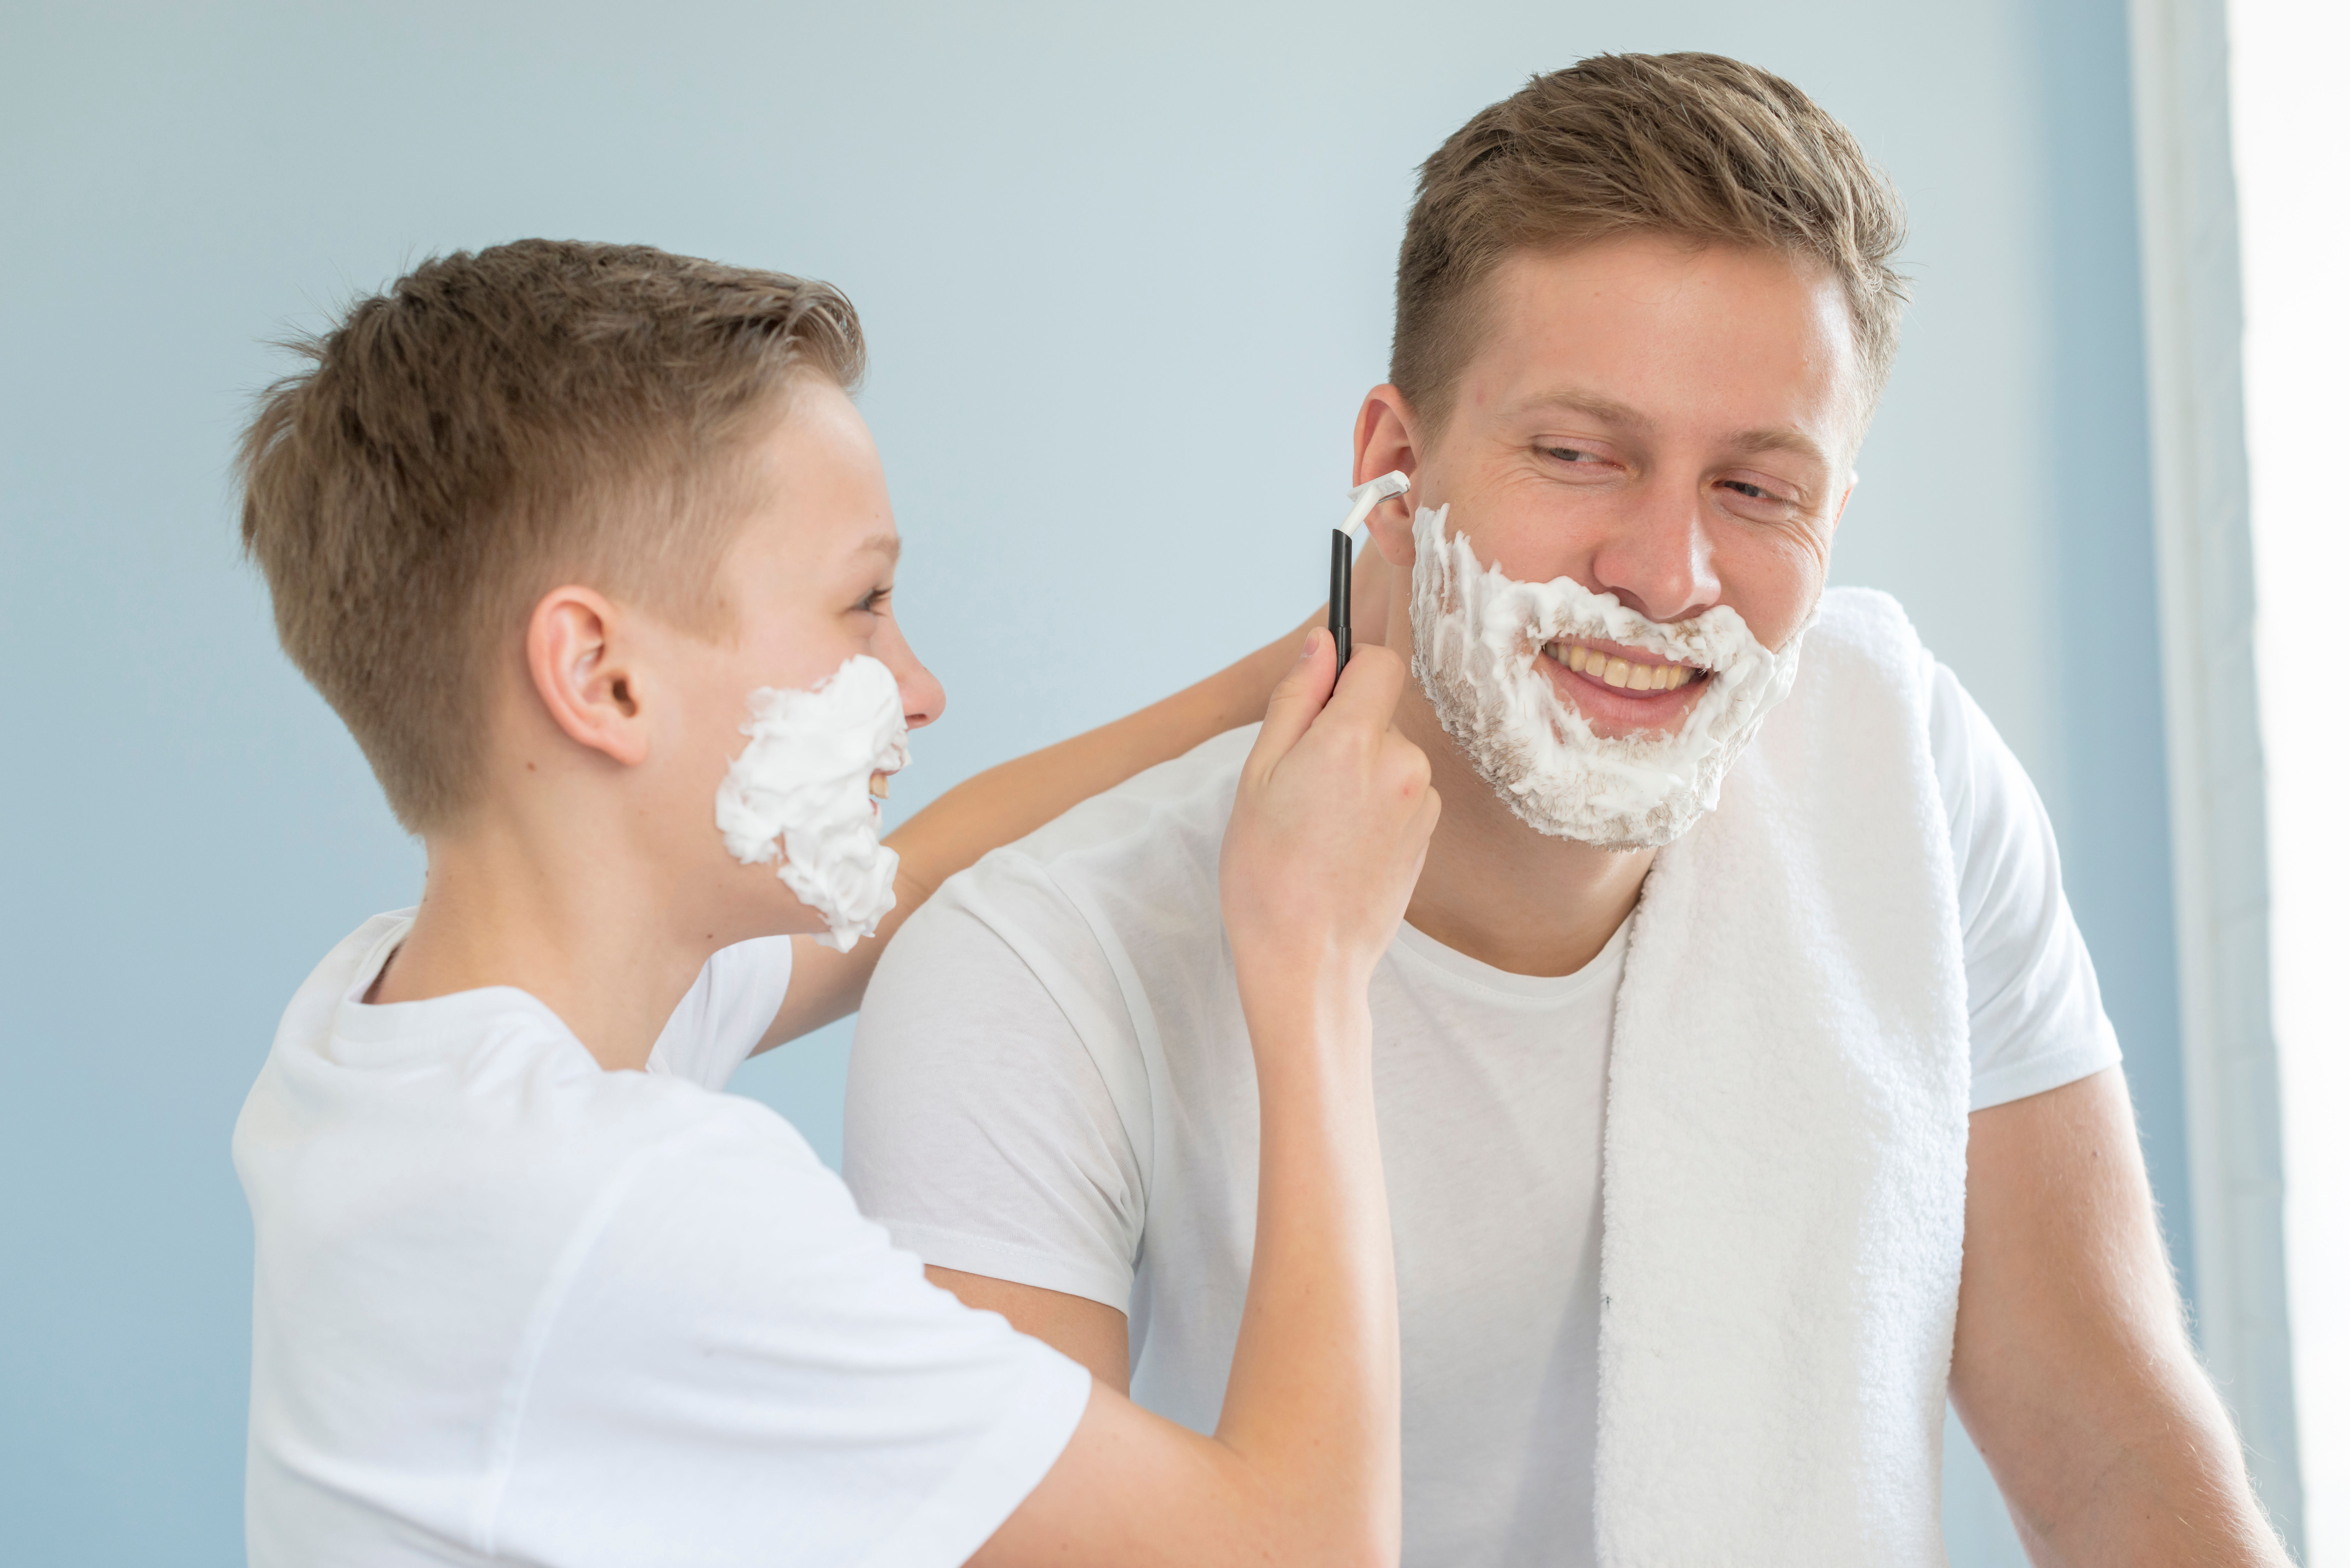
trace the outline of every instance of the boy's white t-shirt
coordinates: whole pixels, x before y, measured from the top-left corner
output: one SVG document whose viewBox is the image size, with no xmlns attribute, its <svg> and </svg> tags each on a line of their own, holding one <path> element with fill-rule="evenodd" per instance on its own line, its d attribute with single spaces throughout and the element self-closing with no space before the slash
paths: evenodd
<svg viewBox="0 0 2350 1568">
<path fill-rule="evenodd" d="M 1236 777 L 1253 732 L 1239 731 L 1133 780 L 951 880 L 898 932 L 868 991 L 851 1062 L 844 1173 L 864 1209 L 928 1263 L 1097 1300 L 1128 1314 L 1135 1399 L 1202 1431 L 1214 1428 L 1238 1332 L 1254 1231 L 1257 1119 L 1253 1065 L 1220 921 L 1215 868 Z M 1602 1167 L 1607 1055 L 1629 922 L 1584 970 L 1560 978 L 1517 975 L 1481 963 L 1405 925 L 1372 978 L 1376 1096 L 1398 1260 L 1403 1354 L 1404 1562 L 1412 1568 L 1591 1563 Z M 1958 878 L 1971 1025 L 1973 1107 L 1980 1109 L 2066 1084 L 2119 1061 L 2090 961 L 2064 899 L 2052 831 L 2023 771 L 1948 670 L 1934 668 L 1929 728 Z"/>
<path fill-rule="evenodd" d="M 756 1102 L 716 1093 L 772 1022 L 789 978 L 789 939 L 743 944 L 713 956 L 660 1036 L 647 1072 L 604 1072 L 556 1016 L 525 992 L 503 987 L 383 1007 L 359 1002 L 411 922 L 398 914 L 373 919 L 325 959 L 294 999 L 238 1123 L 233 1147 L 255 1227 L 255 1327 L 247 1501 L 248 1552 L 256 1568 L 367 1568 L 450 1563 L 942 1565 L 963 1563 L 1043 1478 L 1075 1429 L 1092 1385 L 1076 1364 L 931 1286 L 786 1122 Z"/>
</svg>

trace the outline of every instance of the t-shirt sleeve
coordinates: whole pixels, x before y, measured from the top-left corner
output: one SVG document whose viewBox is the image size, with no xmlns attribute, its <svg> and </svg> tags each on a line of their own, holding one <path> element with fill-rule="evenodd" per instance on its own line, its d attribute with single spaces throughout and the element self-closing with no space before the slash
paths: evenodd
<svg viewBox="0 0 2350 1568">
<path fill-rule="evenodd" d="M 862 1209 L 930 1264 L 1077 1295 L 1127 1312 L 1144 1221 L 1146 1164 L 1128 1128 L 1149 1126 L 1139 1046 L 1113 969 L 1088 925 L 1042 869 L 1015 856 L 999 855 L 949 883 L 898 932 L 868 989 L 852 1052 L 846 1106 L 843 1173 Z"/>
<path fill-rule="evenodd" d="M 647 1070 L 676 1077 L 708 1089 L 720 1090 L 755 1049 L 781 1007 L 790 981 L 793 954 L 792 938 L 779 935 L 731 945 L 711 956 L 658 1037 Z"/>
<path fill-rule="evenodd" d="M 550 1279 L 492 1437 L 489 1535 L 503 1558 L 575 1564 L 796 1564 L 864 1568 L 941 1568 L 966 1561 L 1045 1476 L 1076 1430 L 1092 1387 L 1083 1367 L 926 1282 L 915 1257 L 894 1248 L 789 1127 L 763 1107 L 736 1102 L 690 1132 L 639 1155 L 613 1181 Z"/>
<path fill-rule="evenodd" d="M 2122 1060 L 2117 1038 L 2103 1009 L 2094 966 L 2064 897 L 2054 833 L 2042 802 L 2018 761 L 1950 670 L 1935 663 L 1929 721 L 1932 752 L 1949 819 L 1963 935 L 1972 1058 L 1970 1108 L 1978 1110 L 2035 1095 L 2092 1075 Z"/>
</svg>

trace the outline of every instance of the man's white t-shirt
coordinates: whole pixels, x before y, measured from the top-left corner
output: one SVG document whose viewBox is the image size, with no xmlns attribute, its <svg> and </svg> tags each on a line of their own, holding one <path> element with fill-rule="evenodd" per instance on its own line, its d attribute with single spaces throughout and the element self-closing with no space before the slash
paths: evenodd
<svg viewBox="0 0 2350 1568">
<path fill-rule="evenodd" d="M 788 938 L 739 945 L 713 956 L 662 1033 L 646 1072 L 604 1072 L 557 1017 L 525 992 L 499 987 L 380 1007 L 360 1001 L 411 923 L 399 914 L 372 919 L 324 960 L 291 1003 L 234 1135 L 234 1159 L 254 1214 L 256 1254 L 247 1548 L 256 1568 L 387 1568 L 423 1563 L 953 1565 L 978 1548 L 1052 1466 L 1081 1417 L 1092 1381 L 1078 1366 L 931 1286 L 787 1123 L 759 1104 L 717 1092 L 771 1023 L 789 979 Z"/>
<path fill-rule="evenodd" d="M 1245 1291 L 1254 1219 L 1257 1120 L 1253 1068 L 1220 920 L 1215 867 L 1238 770 L 1254 733 L 1244 730 L 1139 777 L 950 881 L 897 935 L 868 992 L 850 1068 L 845 1173 L 862 1207 L 928 1263 L 1082 1296 L 1127 1312 L 1135 1398 L 1201 1431 L 1216 1423 Z M 1614 1003 L 1629 925 L 1579 972 L 1555 979 L 1503 972 L 1404 927 L 1372 979 L 1377 1100 L 1399 1265 L 1404 1367 L 1405 1563 L 1425 1568 L 1591 1562 L 1602 1128 Z M 2051 827 L 2022 770 L 1949 671 L 1935 668 L 1930 728 L 1955 861 L 1968 981 L 1975 1109 L 2059 1087 L 2120 1059 L 2091 965 L 2064 898 Z"/>
</svg>

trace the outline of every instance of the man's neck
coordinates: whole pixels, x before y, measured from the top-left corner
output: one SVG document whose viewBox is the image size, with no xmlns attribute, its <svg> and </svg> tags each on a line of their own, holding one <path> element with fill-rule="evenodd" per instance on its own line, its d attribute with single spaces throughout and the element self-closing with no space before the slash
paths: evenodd
<svg viewBox="0 0 2350 1568">
<path fill-rule="evenodd" d="M 1573 974 L 1597 956 L 1633 909 L 1655 851 L 1611 852 L 1537 833 L 1519 820 L 1456 749 L 1417 686 L 1408 684 L 1394 722 L 1428 754 L 1443 808 L 1406 918 L 1418 930 L 1456 950 L 1508 972 L 1544 976 Z"/>
<path fill-rule="evenodd" d="M 717 944 L 685 940 L 660 921 L 669 892 L 613 857 L 567 843 L 549 845 L 512 822 L 492 822 L 430 840 L 425 888 L 415 924 L 365 1000 L 380 1003 L 418 1001 L 494 985 L 524 990 L 554 1012 L 607 1070 L 642 1069 L 666 1021 Z"/>
</svg>

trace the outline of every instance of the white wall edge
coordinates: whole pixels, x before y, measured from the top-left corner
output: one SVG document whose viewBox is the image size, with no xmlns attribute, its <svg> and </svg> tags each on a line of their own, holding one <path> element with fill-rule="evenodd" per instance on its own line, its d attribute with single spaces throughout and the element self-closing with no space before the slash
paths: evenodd
<svg viewBox="0 0 2350 1568">
<path fill-rule="evenodd" d="M 2254 1483 L 2277 1526 L 2298 1553 L 2303 1513 L 2287 1307 L 2277 1065 L 2270 1020 L 2265 794 L 2255 683 L 2253 580 L 2242 389 L 2241 267 L 2232 165 L 2224 0 L 2132 0 L 2130 20 L 2153 488 L 2163 659 L 2182 1052 L 2186 1089 L 2198 1328 L 2205 1361 L 2238 1425 Z"/>
</svg>

